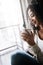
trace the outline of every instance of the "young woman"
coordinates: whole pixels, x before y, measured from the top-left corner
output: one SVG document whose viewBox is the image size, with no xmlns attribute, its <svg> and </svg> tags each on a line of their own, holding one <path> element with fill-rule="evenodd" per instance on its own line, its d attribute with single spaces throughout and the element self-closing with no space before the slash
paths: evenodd
<svg viewBox="0 0 43 65">
<path fill-rule="evenodd" d="M 32 26 L 35 33 L 30 32 L 32 33 L 30 35 L 29 33 L 26 29 L 25 32 L 22 33 L 22 37 L 26 42 L 32 46 L 32 49 L 37 56 L 38 61 L 43 64 L 43 0 L 32 0 L 30 5 L 29 6 L 27 10 L 29 18 L 31 21 L 30 22 Z M 37 35 L 39 39 L 40 40 L 42 41 L 38 43 L 40 43 L 40 45 L 40 46 L 38 46 L 36 42 L 35 43 L 34 38 L 35 36 L 37 30 Z M 42 50 L 41 47 L 40 48 L 41 45 L 42 43 Z"/>
<path fill-rule="evenodd" d="M 11 63 L 12 65 L 29 65 L 30 64 L 30 65 L 35 65 L 35 64 L 37 65 L 38 64 L 39 65 L 40 62 L 40 65 L 43 65 L 43 52 L 42 51 L 43 50 L 43 0 L 32 0 L 30 5 L 29 5 L 28 9 L 27 8 L 28 15 L 30 19 L 32 21 L 30 22 L 32 26 L 35 33 L 32 33 L 32 31 L 31 31 L 31 34 L 27 31 L 27 29 L 25 30 L 25 32 L 22 33 L 22 37 L 27 43 L 31 45 L 32 49 L 37 56 L 38 61 L 31 57 L 30 55 L 23 51 L 22 52 L 20 51 L 14 54 L 11 59 Z M 39 42 L 40 43 L 40 46 L 37 45 L 37 43 L 34 41 L 34 38 L 37 30 L 37 35 L 39 39 L 41 42 Z M 42 44 L 42 46 L 41 45 Z M 42 47 L 42 49 L 41 48 Z M 40 47 L 41 46 L 41 47 Z M 38 63 L 39 62 L 39 63 Z"/>
</svg>

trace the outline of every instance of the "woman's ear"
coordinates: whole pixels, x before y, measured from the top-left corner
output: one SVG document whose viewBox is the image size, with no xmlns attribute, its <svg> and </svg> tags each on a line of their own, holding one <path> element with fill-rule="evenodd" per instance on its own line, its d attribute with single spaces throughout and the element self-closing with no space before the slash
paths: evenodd
<svg viewBox="0 0 43 65">
<path fill-rule="evenodd" d="M 40 29 L 43 29 L 43 27 L 40 23 L 39 27 L 40 25 Z"/>
</svg>

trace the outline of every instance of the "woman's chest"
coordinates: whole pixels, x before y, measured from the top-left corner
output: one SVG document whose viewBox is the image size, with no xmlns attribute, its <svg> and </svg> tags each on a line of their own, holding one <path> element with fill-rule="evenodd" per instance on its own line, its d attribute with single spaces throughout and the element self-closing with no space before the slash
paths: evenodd
<svg viewBox="0 0 43 65">
<path fill-rule="evenodd" d="M 38 45 L 42 52 L 43 52 L 43 40 L 42 40 L 37 36 L 35 36 L 35 41 L 37 45 Z"/>
</svg>

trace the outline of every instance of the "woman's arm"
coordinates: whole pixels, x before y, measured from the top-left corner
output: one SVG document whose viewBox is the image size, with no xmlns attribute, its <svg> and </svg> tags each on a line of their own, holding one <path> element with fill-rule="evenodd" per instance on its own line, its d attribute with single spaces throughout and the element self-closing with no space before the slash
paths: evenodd
<svg viewBox="0 0 43 65">
<path fill-rule="evenodd" d="M 41 51 L 37 44 L 36 43 L 33 47 L 32 45 L 32 49 L 37 56 L 38 61 L 42 64 L 43 64 L 43 52 L 41 52 Z"/>
<path fill-rule="evenodd" d="M 30 45 L 31 45 L 33 51 L 37 56 L 38 61 L 41 63 L 43 63 L 43 52 L 41 52 L 40 48 L 38 46 L 35 42 L 34 39 L 34 35 L 31 31 L 31 35 L 26 29 L 25 32 L 22 33 L 22 38 Z"/>
</svg>

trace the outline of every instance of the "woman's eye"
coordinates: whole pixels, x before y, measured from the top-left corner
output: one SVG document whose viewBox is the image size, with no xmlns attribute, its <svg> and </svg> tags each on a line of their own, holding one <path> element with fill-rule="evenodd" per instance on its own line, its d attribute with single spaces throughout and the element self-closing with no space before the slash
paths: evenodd
<svg viewBox="0 0 43 65">
<path fill-rule="evenodd" d="M 31 14 L 31 17 L 34 17 L 34 14 Z"/>
</svg>

